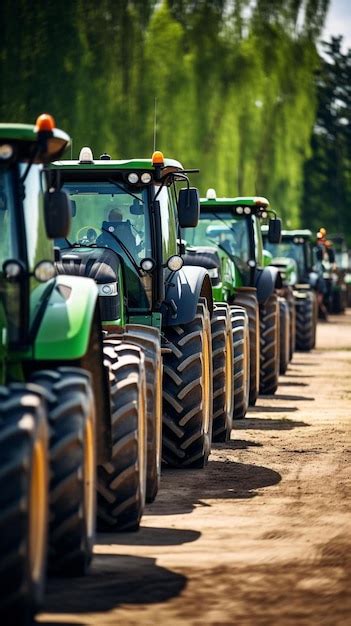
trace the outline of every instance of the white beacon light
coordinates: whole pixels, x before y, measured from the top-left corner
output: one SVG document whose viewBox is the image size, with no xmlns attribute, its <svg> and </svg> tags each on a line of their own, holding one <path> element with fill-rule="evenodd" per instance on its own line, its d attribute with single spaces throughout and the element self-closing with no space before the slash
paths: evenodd
<svg viewBox="0 0 351 626">
<path fill-rule="evenodd" d="M 91 148 L 86 146 L 81 149 L 79 157 L 79 162 L 82 163 L 92 163 L 93 161 L 93 154 Z"/>
<path fill-rule="evenodd" d="M 215 189 L 211 188 L 210 188 L 207 190 L 206 197 L 208 200 L 216 200 L 216 193 Z"/>
</svg>

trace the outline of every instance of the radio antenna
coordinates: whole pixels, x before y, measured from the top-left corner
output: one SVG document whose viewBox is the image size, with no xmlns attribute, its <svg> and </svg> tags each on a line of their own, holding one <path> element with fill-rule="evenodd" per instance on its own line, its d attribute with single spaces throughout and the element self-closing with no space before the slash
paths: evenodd
<svg viewBox="0 0 351 626">
<path fill-rule="evenodd" d="M 155 153 L 156 148 L 156 144 L 157 126 L 157 97 L 155 97 L 154 100 L 154 120 L 153 139 L 153 150 Z"/>
</svg>

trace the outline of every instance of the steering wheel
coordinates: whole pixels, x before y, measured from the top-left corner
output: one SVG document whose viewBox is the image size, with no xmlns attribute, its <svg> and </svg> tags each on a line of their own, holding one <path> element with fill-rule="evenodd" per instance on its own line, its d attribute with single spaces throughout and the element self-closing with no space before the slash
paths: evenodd
<svg viewBox="0 0 351 626">
<path fill-rule="evenodd" d="M 76 238 L 81 244 L 84 239 L 86 244 L 87 242 L 91 243 L 95 242 L 95 241 L 97 237 L 97 232 L 94 227 L 90 226 L 86 226 L 79 229 L 76 235 Z M 83 234 L 85 231 L 85 235 Z"/>
</svg>

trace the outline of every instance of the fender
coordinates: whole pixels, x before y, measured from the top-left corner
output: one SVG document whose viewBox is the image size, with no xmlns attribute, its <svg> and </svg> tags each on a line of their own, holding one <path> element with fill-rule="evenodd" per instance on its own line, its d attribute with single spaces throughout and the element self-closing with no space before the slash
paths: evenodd
<svg viewBox="0 0 351 626">
<path fill-rule="evenodd" d="M 55 278 L 55 285 L 50 294 L 46 303 L 44 312 L 39 323 L 34 345 L 34 360 L 72 360 L 81 358 L 86 352 L 88 347 L 94 315 L 98 300 L 98 288 L 92 279 L 75 276 L 60 275 Z"/>
<path fill-rule="evenodd" d="M 257 298 L 259 303 L 262 303 L 267 300 L 276 288 L 282 288 L 282 280 L 280 274 L 279 269 L 273 266 L 269 266 L 262 269 L 256 269 L 255 276 L 255 286 L 257 290 Z"/>
<path fill-rule="evenodd" d="M 213 311 L 213 302 L 211 282 L 208 272 L 204 268 L 196 266 L 184 266 L 178 271 L 170 274 L 166 283 L 166 289 L 165 300 L 162 305 L 161 309 L 163 322 L 163 326 L 170 326 L 189 323 L 195 318 L 199 298 L 206 297 L 211 316 Z"/>
</svg>

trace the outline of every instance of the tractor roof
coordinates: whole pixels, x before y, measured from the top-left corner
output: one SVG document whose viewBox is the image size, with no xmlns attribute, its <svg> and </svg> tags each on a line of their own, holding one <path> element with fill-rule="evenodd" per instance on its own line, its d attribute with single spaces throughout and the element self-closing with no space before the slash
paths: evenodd
<svg viewBox="0 0 351 626">
<path fill-rule="evenodd" d="M 252 196 L 247 197 L 239 197 L 229 198 L 225 197 L 217 198 L 200 198 L 201 206 L 221 207 L 229 208 L 230 206 L 257 207 L 261 209 L 269 207 L 269 202 L 266 198 L 262 197 Z"/>
<path fill-rule="evenodd" d="M 9 144 L 15 149 L 15 157 L 19 160 L 27 161 L 31 158 L 36 145 L 38 145 L 38 141 L 45 136 L 46 142 L 41 145 L 45 145 L 38 155 L 34 158 L 34 162 L 48 162 L 59 157 L 70 143 L 70 137 L 64 132 L 56 128 L 48 129 L 40 129 L 37 125 L 33 125 L 13 123 L 0 123 L 0 145 Z"/>
<path fill-rule="evenodd" d="M 298 229 L 290 230 L 284 229 L 281 234 L 282 240 L 292 240 L 296 238 L 298 239 L 311 240 L 313 237 L 312 232 L 308 229 Z M 268 234 L 268 226 L 264 225 L 262 227 L 262 234 L 264 235 Z M 303 242 L 298 242 L 301 243 Z"/>
<path fill-rule="evenodd" d="M 181 163 L 175 159 L 164 158 L 162 163 L 156 165 L 151 158 L 147 159 L 139 158 L 135 159 L 113 160 L 106 158 L 102 159 L 81 160 L 75 160 L 57 161 L 50 166 L 50 168 L 63 170 L 70 173 L 70 177 L 73 173 L 85 172 L 86 176 L 94 172 L 97 174 L 105 172 L 118 171 L 128 172 L 139 171 L 144 172 L 149 171 L 150 173 L 155 172 L 158 166 L 160 169 L 161 178 L 169 174 L 182 174 L 186 173 Z"/>
<path fill-rule="evenodd" d="M 251 196 L 247 197 L 221 198 L 215 198 L 215 191 L 211 189 L 207 194 L 207 198 L 200 198 L 200 208 L 202 213 L 209 209 L 215 212 L 227 211 L 231 211 L 236 215 L 241 215 L 246 216 L 251 214 L 255 214 L 260 217 L 267 218 L 267 210 L 269 206 L 269 201 L 263 197 Z"/>
</svg>

